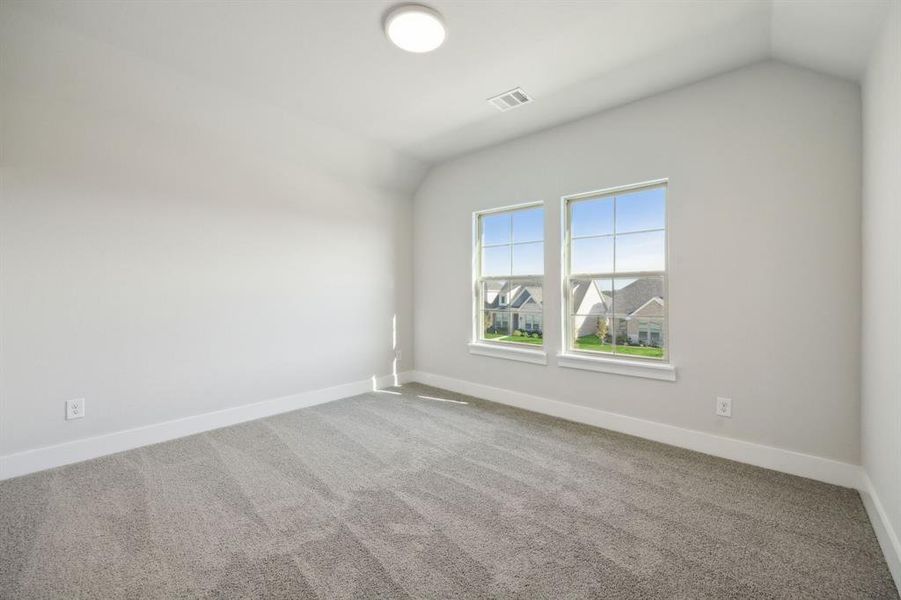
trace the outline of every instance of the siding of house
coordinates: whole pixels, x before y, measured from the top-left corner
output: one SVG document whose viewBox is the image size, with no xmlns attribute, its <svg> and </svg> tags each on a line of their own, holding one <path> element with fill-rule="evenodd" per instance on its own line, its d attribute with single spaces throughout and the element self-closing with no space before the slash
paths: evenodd
<svg viewBox="0 0 901 600">
<path fill-rule="evenodd" d="M 536 315 L 541 315 L 542 311 L 542 307 L 531 298 L 530 298 L 522 304 L 515 314 L 514 329 L 521 329 L 525 328 L 525 322 L 521 317 L 527 314 Z M 539 321 L 539 330 L 543 330 L 543 322 Z"/>
<path fill-rule="evenodd" d="M 655 301 L 647 304 L 636 311 L 630 316 L 632 317 L 627 324 L 627 334 L 631 342 L 636 343 L 639 341 L 639 334 L 640 320 L 643 318 L 662 318 L 664 315 L 664 305 L 660 302 Z"/>
<path fill-rule="evenodd" d="M 607 313 L 609 302 L 599 291 L 596 285 L 592 282 L 585 285 L 584 289 L 576 290 L 575 303 L 575 309 L 577 313 L 573 320 L 574 329 L 577 337 L 597 334 L 599 316 Z"/>
</svg>

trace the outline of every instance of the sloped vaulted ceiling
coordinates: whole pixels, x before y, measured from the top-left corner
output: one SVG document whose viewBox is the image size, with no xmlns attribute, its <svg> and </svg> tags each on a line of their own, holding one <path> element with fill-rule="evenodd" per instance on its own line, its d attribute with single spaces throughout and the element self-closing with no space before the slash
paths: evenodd
<svg viewBox="0 0 901 600">
<path fill-rule="evenodd" d="M 12 5 L 38 18 L 246 98 L 274 108 L 319 130 L 320 151 L 341 157 L 347 144 L 366 155 L 357 159 L 389 173 L 408 170 L 416 180 L 422 163 L 434 162 L 771 57 L 849 79 L 858 78 L 889 3 L 884 0 L 811 2 L 750 0 L 678 2 L 664 0 L 593 2 L 430 1 L 447 18 L 448 42 L 433 54 L 417 55 L 401 52 L 386 40 L 381 29 L 382 16 L 393 3 L 380 0 L 369 2 L 164 2 L 137 0 L 126 2 L 50 2 L 31 0 Z M 487 97 L 520 85 L 537 100 L 530 105 L 502 115 L 485 101 Z M 381 146 L 396 154 L 373 159 L 368 153 Z"/>
</svg>

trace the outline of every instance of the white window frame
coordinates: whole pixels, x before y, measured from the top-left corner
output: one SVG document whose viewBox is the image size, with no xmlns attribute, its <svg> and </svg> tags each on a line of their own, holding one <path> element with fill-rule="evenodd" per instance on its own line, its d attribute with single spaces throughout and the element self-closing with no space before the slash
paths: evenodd
<svg viewBox="0 0 901 600">
<path fill-rule="evenodd" d="M 481 286 L 482 282 L 491 280 L 506 281 L 517 281 L 538 280 L 544 290 L 546 286 L 544 271 L 538 276 L 481 276 L 482 247 L 481 240 L 481 217 L 509 213 L 532 208 L 544 208 L 544 202 L 537 201 L 472 212 L 472 280 L 471 285 L 472 311 L 472 326 L 469 350 L 471 354 L 518 361 L 535 364 L 547 365 L 547 355 L 544 343 L 539 347 L 535 345 L 516 342 L 495 342 L 483 339 L 481 333 L 481 309 L 483 305 Z M 547 245 L 546 238 L 542 236 L 544 252 L 543 256 L 546 257 Z M 510 317 L 512 325 L 512 311 Z M 542 317 L 544 312 L 542 305 Z"/>
<path fill-rule="evenodd" d="M 558 355 L 558 366 L 671 381 L 675 380 L 676 372 L 671 360 L 671 345 L 669 331 L 669 249 L 671 237 L 669 223 L 669 198 L 668 178 L 649 181 L 563 196 L 561 200 L 561 234 L 562 246 L 561 259 L 562 301 L 561 306 L 562 348 Z M 611 278 L 635 278 L 645 276 L 663 276 L 664 298 L 663 306 L 664 312 L 662 333 L 664 341 L 664 354 L 663 359 L 583 350 L 574 348 L 572 311 L 572 292 L 569 254 L 571 249 L 572 205 L 578 201 L 613 196 L 626 192 L 660 187 L 665 188 L 664 217 L 665 238 L 663 271 L 622 273 L 603 273 L 579 273 L 580 278 L 602 279 Z M 615 217 L 614 213 L 614 258 L 615 262 Z"/>
</svg>

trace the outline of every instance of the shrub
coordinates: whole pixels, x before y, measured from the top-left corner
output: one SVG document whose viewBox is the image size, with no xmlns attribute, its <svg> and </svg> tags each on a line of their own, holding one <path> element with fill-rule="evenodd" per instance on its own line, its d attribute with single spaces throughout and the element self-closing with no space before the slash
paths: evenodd
<svg viewBox="0 0 901 600">
<path fill-rule="evenodd" d="M 608 329 L 607 319 L 604 317 L 597 317 L 597 330 L 596 334 L 599 339 L 603 339 L 608 337 Z"/>
</svg>

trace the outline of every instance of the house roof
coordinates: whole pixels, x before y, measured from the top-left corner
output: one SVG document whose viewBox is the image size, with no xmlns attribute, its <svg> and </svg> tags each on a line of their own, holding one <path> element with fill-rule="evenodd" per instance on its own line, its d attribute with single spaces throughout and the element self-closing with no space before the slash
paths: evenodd
<svg viewBox="0 0 901 600">
<path fill-rule="evenodd" d="M 543 300 L 543 291 L 541 286 L 522 285 L 506 282 L 504 286 L 499 290 L 492 292 L 493 296 L 490 301 L 485 303 L 485 308 L 491 310 L 495 310 L 504 308 L 515 309 L 521 308 L 531 298 L 541 307 Z M 504 294 L 508 295 L 508 302 L 503 306 L 500 305 L 500 296 Z"/>
<path fill-rule="evenodd" d="M 540 307 L 542 304 L 542 288 L 537 286 L 523 286 L 511 303 L 511 308 L 521 308 L 531 297 Z"/>
<path fill-rule="evenodd" d="M 578 314 L 605 314 L 612 312 L 621 315 L 630 315 L 656 297 L 663 303 L 664 290 L 663 281 L 661 277 L 647 277 L 638 279 L 618 290 L 612 292 L 602 290 L 598 287 L 597 280 L 586 280 L 577 282 L 573 290 L 573 300 Z M 503 308 L 520 309 L 531 297 L 540 307 L 543 303 L 543 288 L 539 286 L 512 284 L 508 281 L 486 305 L 487 309 L 498 309 Z M 584 306 L 589 291 L 593 287 L 600 302 L 590 306 Z M 502 307 L 499 303 L 500 294 L 508 294 L 507 304 Z"/>
<path fill-rule="evenodd" d="M 573 288 L 573 299 L 577 314 L 605 314 L 612 312 L 622 315 L 630 315 L 654 298 L 659 298 L 662 303 L 664 293 L 662 278 L 654 277 L 638 279 L 618 290 L 613 291 L 600 289 L 596 280 L 586 280 L 578 282 Z M 584 306 L 585 303 L 592 301 L 585 298 L 593 298 L 588 293 L 593 287 L 596 291 L 596 295 L 600 302 L 590 306 Z"/>
<path fill-rule="evenodd" d="M 662 302 L 664 292 L 662 278 L 656 277 L 649 277 L 647 278 L 640 278 L 619 290 L 615 290 L 613 294 L 613 308 L 615 313 L 622 315 L 630 315 L 653 298 L 660 298 Z"/>
</svg>

